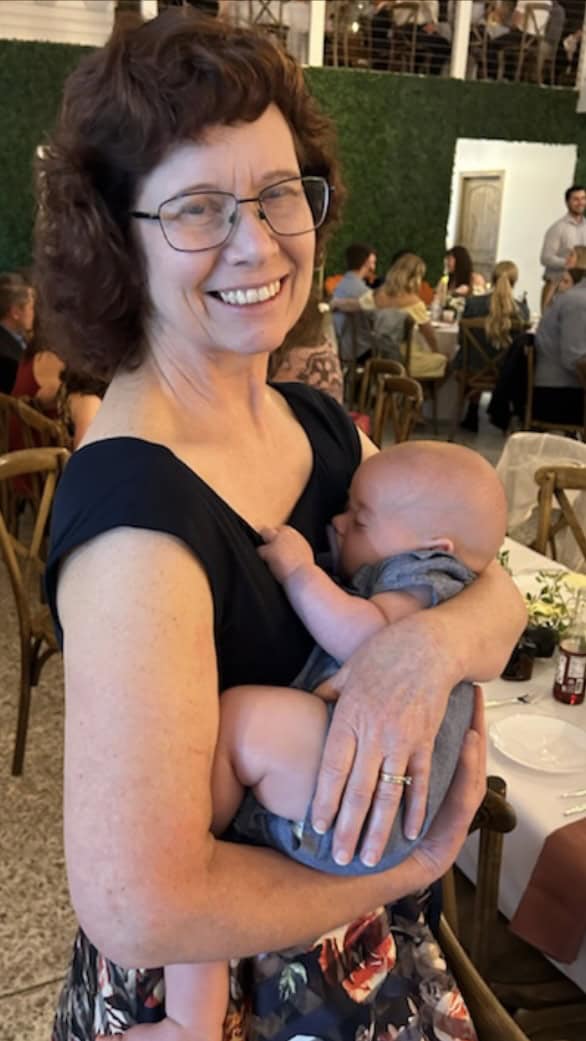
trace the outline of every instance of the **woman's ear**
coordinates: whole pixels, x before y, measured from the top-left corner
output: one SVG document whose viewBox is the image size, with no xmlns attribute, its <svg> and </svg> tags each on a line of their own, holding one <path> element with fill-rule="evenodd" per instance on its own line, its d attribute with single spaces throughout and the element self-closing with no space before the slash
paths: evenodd
<svg viewBox="0 0 586 1041">
<path fill-rule="evenodd" d="M 454 554 L 454 541 L 446 537 L 442 536 L 438 536 L 425 541 L 425 545 L 420 548 L 433 549 L 437 549 L 449 554 Z"/>
</svg>

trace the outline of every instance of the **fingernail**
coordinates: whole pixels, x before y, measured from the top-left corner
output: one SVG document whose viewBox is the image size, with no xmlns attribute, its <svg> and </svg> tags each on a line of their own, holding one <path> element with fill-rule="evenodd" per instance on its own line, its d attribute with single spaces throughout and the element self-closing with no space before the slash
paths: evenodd
<svg viewBox="0 0 586 1041">
<path fill-rule="evenodd" d="M 317 819 L 319 820 L 314 821 L 312 825 L 314 831 L 322 836 L 327 830 L 327 826 L 326 822 L 322 819 Z"/>
<path fill-rule="evenodd" d="M 374 852 L 369 850 L 365 852 L 361 855 L 361 860 L 363 864 L 367 867 L 374 867 L 377 863 L 379 858 L 377 856 Z"/>
<path fill-rule="evenodd" d="M 350 861 L 350 856 L 346 850 L 339 850 L 334 855 L 334 859 L 336 863 L 340 866 L 346 866 Z"/>
<path fill-rule="evenodd" d="M 405 835 L 408 840 L 412 841 L 416 840 L 419 834 L 419 830 L 415 828 L 406 828 L 405 831 Z"/>
</svg>

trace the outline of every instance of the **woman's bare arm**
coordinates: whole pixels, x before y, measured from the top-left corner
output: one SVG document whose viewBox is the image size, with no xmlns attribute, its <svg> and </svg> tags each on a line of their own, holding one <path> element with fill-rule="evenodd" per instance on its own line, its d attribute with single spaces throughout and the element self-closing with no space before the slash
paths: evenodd
<svg viewBox="0 0 586 1041">
<path fill-rule="evenodd" d="M 436 354 L 439 350 L 439 349 L 433 328 L 432 323 L 428 321 L 422 324 L 419 324 L 417 328 L 426 341 L 431 350 Z"/>
<path fill-rule="evenodd" d="M 66 683 L 65 784 L 65 844 L 72 900 L 81 924 L 92 941 L 107 955 L 125 966 L 216 960 L 306 942 L 319 933 L 427 883 L 445 869 L 465 836 L 466 826 L 481 796 L 478 749 L 471 748 L 460 779 L 462 789 L 443 822 L 443 833 L 435 839 L 435 868 L 413 857 L 392 871 L 360 878 L 336 878 L 305 869 L 272 852 L 216 841 L 210 833 L 211 814 L 210 773 L 218 726 L 217 672 L 213 647 L 213 607 L 207 580 L 200 566 L 180 542 L 158 533 L 122 528 L 103 535 L 73 552 L 64 564 L 59 586 L 59 612 L 65 633 L 64 654 Z"/>
</svg>

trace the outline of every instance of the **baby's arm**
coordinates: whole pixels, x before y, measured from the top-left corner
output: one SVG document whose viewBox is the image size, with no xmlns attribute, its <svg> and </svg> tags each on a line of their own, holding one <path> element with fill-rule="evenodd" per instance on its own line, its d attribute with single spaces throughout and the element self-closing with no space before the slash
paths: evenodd
<svg viewBox="0 0 586 1041">
<path fill-rule="evenodd" d="M 281 582 L 294 609 L 317 643 L 337 660 L 343 662 L 369 637 L 387 625 L 421 608 L 422 602 L 416 595 L 401 591 L 377 594 L 369 600 L 349 594 L 315 564 L 311 547 L 299 532 L 287 525 L 273 529 L 263 529 L 261 533 L 265 543 L 258 551 L 276 579 Z"/>
<path fill-rule="evenodd" d="M 222 1041 L 223 1025 L 227 1011 L 229 996 L 229 971 L 227 962 L 170 965 L 165 967 L 165 996 L 166 1016 L 160 1023 L 136 1026 L 125 1032 L 123 1037 L 129 1041 Z"/>
</svg>

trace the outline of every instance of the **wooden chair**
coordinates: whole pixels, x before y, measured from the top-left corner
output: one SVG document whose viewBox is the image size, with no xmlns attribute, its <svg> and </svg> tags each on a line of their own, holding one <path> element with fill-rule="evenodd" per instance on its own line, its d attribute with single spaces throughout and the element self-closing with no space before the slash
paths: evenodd
<svg viewBox="0 0 586 1041">
<path fill-rule="evenodd" d="M 248 0 L 248 23 L 264 32 L 268 33 L 285 46 L 287 41 L 287 26 L 284 21 L 284 7 L 288 0 L 256 0 L 256 6 L 253 0 Z"/>
<path fill-rule="evenodd" d="M 12 417 L 16 415 L 16 399 L 10 395 L 0 393 L 0 456 L 6 454 L 10 447 L 10 427 Z M 17 523 L 17 503 L 12 482 L 2 482 L 0 486 L 0 510 L 5 519 L 9 532 L 15 532 Z"/>
<path fill-rule="evenodd" d="M 372 439 L 378 447 L 382 447 L 384 433 L 389 419 L 391 419 L 395 443 L 399 443 L 408 439 L 417 419 L 420 415 L 423 401 L 423 392 L 420 383 L 405 376 L 380 375 L 378 379 L 372 429 Z"/>
<path fill-rule="evenodd" d="M 463 413 L 464 406 L 469 399 L 487 391 L 491 391 L 495 388 L 506 348 L 495 354 L 486 339 L 485 317 L 460 319 L 459 327 L 461 336 L 460 356 L 462 360 L 460 368 L 453 370 L 458 386 L 457 401 L 449 439 L 453 441 Z M 521 331 L 520 324 L 513 328 L 512 332 Z M 479 364 L 474 364 L 475 357 Z"/>
<path fill-rule="evenodd" d="M 573 491 L 582 492 L 586 491 L 586 467 L 557 465 L 549 465 L 539 468 L 535 473 L 535 480 L 538 486 L 538 521 L 537 534 L 534 547 L 537 551 L 545 555 L 549 549 L 553 559 L 557 559 L 556 537 L 564 530 L 569 528 L 573 535 L 584 559 L 586 560 L 586 535 L 567 493 Z M 554 511 L 554 502 L 558 508 Z"/>
<path fill-rule="evenodd" d="M 23 399 L 17 398 L 15 409 L 20 422 L 23 444 L 25 448 L 30 449 L 41 447 L 71 447 L 68 435 L 62 424 L 55 420 L 51 419 Z"/>
<path fill-rule="evenodd" d="M 487 787 L 484 799 L 475 816 L 469 829 L 470 833 L 479 831 L 478 867 L 472 919 L 472 928 L 469 945 L 472 962 L 480 975 L 485 976 L 489 967 L 490 935 L 498 915 L 498 895 L 502 856 L 503 836 L 513 830 L 516 825 L 516 817 L 513 809 L 506 799 L 506 785 L 503 779 L 497 776 L 488 776 Z M 445 916 L 456 937 L 460 937 L 460 923 L 457 906 L 453 868 L 443 877 L 442 884 Z"/>
<path fill-rule="evenodd" d="M 470 827 L 470 833 L 479 830 L 477 881 L 472 912 L 464 918 L 459 914 L 452 870 L 442 879 L 445 922 L 440 925 L 440 938 L 449 960 L 453 939 L 445 929 L 446 924 L 454 939 L 464 947 L 469 964 L 462 962 L 456 949 L 454 972 L 477 1026 L 479 1038 L 494 1041 L 510 1037 L 514 1039 L 527 1036 L 536 1041 L 557 1041 L 566 1036 L 564 1028 L 574 1024 L 586 1025 L 586 1002 L 579 1003 L 579 989 L 555 969 L 540 952 L 514 937 L 497 911 L 503 837 L 514 828 L 516 821 L 514 810 L 506 799 L 506 785 L 501 777 L 488 777 L 485 797 Z M 540 1032 L 549 1021 L 554 1029 L 545 1035 Z M 488 1018 L 485 1023 L 479 1001 L 482 1006 L 486 1001 Z M 511 1026 L 511 1016 L 518 1030 L 521 1026 L 526 1033 L 515 1033 Z M 572 1032 L 572 1039 L 586 1035 Z M 528 970 L 528 981 L 523 977 Z"/>
<path fill-rule="evenodd" d="M 8 453 L 0 457 L 0 484 L 21 477 L 35 475 L 42 482 L 42 492 L 30 538 L 25 541 L 18 539 L 9 532 L 4 516 L 0 513 L 0 551 L 7 568 L 17 611 L 20 640 L 20 688 L 16 734 L 12 767 L 12 773 L 17 776 L 22 773 L 29 717 L 31 688 L 37 685 L 43 665 L 58 649 L 48 608 L 40 600 L 41 579 L 44 572 L 44 554 L 46 531 L 56 485 L 69 454 L 64 448 L 35 448 Z"/>
<path fill-rule="evenodd" d="M 368 359 L 365 364 L 360 385 L 360 391 L 358 399 L 358 412 L 371 414 L 374 403 L 374 395 L 379 375 L 405 376 L 406 372 L 402 363 L 389 358 L 378 357 Z"/>
<path fill-rule="evenodd" d="M 391 6 L 391 13 L 393 21 L 393 26 L 390 40 L 389 67 L 391 71 L 398 71 L 411 73 L 415 72 L 418 36 L 418 17 L 420 5 L 419 0 L 399 0 Z M 395 23 L 397 13 L 405 13 L 406 19 L 399 24 Z"/>
<path fill-rule="evenodd" d="M 357 17 L 356 4 L 351 0 L 335 0 L 332 6 L 333 20 L 332 61 L 334 66 L 342 65 L 346 67 L 369 67 L 371 62 L 371 47 L 370 24 L 369 20 Z"/>
<path fill-rule="evenodd" d="M 498 890 L 502 853 L 503 835 L 514 829 L 516 820 L 513 809 L 506 800 L 506 784 L 500 777 L 488 777 L 485 797 L 470 827 L 470 832 L 480 831 L 477 884 L 474 897 L 472 945 L 468 954 L 460 941 L 460 917 L 458 913 L 453 868 L 442 878 L 443 898 L 443 913 L 440 920 L 438 935 L 439 943 L 463 995 L 475 1025 L 479 1041 L 528 1041 L 526 1036 L 493 994 L 482 973 L 485 966 L 490 926 L 498 913 Z"/>
<path fill-rule="evenodd" d="M 438 409 L 437 392 L 438 388 L 443 382 L 445 378 L 445 374 L 440 376 L 421 377 L 413 373 L 412 353 L 413 349 L 413 340 L 415 333 L 416 326 L 413 319 L 406 339 L 404 353 L 402 354 L 407 375 L 412 379 L 416 380 L 422 387 L 424 398 L 431 400 L 432 406 L 432 425 L 434 433 L 438 434 Z"/>
<path fill-rule="evenodd" d="M 541 2 L 529 3 L 525 9 L 520 47 L 515 76 L 516 81 L 521 81 L 525 61 L 530 56 L 535 58 L 537 67 L 539 69 L 539 56 L 545 42 L 544 34 L 545 22 L 542 29 L 539 28 L 537 15 L 541 12 L 549 17 L 551 9 L 550 4 Z"/>
<path fill-rule="evenodd" d="M 586 358 L 580 360 L 576 365 L 576 371 L 583 390 L 584 397 L 583 422 L 577 423 L 552 422 L 537 419 L 533 414 L 534 379 L 535 371 L 535 343 L 526 343 L 525 352 L 527 364 L 527 391 L 524 424 L 524 430 L 547 431 L 557 431 L 569 434 L 578 434 L 586 443 Z"/>
</svg>

